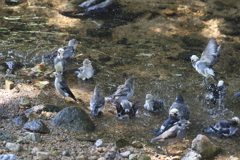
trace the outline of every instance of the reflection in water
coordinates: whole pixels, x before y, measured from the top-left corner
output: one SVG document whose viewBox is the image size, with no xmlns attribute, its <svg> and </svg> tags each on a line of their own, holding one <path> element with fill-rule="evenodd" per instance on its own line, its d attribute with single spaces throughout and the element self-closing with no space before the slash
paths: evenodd
<svg viewBox="0 0 240 160">
<path fill-rule="evenodd" d="M 131 101 L 141 101 L 141 105 L 135 118 L 128 121 L 119 121 L 116 116 L 116 109 L 107 104 L 103 111 L 103 115 L 98 118 L 93 118 L 97 126 L 96 134 L 92 135 L 97 137 L 104 133 L 105 139 L 114 140 L 122 138 L 129 140 L 139 140 L 150 145 L 149 140 L 153 137 L 152 130 L 160 127 L 163 121 L 168 118 L 168 109 L 174 101 L 177 94 L 181 93 L 190 110 L 190 120 L 192 124 L 186 138 L 191 140 L 207 126 L 218 121 L 240 115 L 237 99 L 233 100 L 233 94 L 239 90 L 238 59 L 237 53 L 239 49 L 238 44 L 234 44 L 238 38 L 229 36 L 233 42 L 224 40 L 225 35 L 221 34 L 216 26 L 223 20 L 212 18 L 205 20 L 200 19 L 207 11 L 205 3 L 190 3 L 186 0 L 180 4 L 167 4 L 150 3 L 143 5 L 129 2 L 121 2 L 122 8 L 127 10 L 106 19 L 97 17 L 85 18 L 70 18 L 59 14 L 60 10 L 69 5 L 66 1 L 46 1 L 36 2 L 32 1 L 23 3 L 18 6 L 8 6 L 3 3 L 1 5 L 0 33 L 1 42 L 0 59 L 1 63 L 12 61 L 31 63 L 41 62 L 42 55 L 50 53 L 67 44 L 69 40 L 74 38 L 81 42 L 77 47 L 77 52 L 74 58 L 67 62 L 64 78 L 75 96 L 82 99 L 86 103 L 85 110 L 89 103 L 95 85 L 99 83 L 105 96 L 113 94 L 117 87 L 129 78 L 136 78 L 135 87 L 135 93 Z M 190 58 L 191 54 L 200 54 L 211 37 L 222 39 L 224 46 L 220 54 L 218 62 L 214 67 L 217 76 L 228 84 L 226 99 L 222 102 L 224 108 L 219 108 L 205 100 L 206 89 L 200 85 L 202 78 L 191 66 Z M 223 140 L 213 135 L 208 135 L 214 143 L 226 150 L 225 154 L 239 155 L 240 145 L 237 136 Z M 94 78 L 84 81 L 78 80 L 74 71 L 81 66 L 82 61 L 87 58 L 91 60 L 93 66 L 96 70 Z M 162 99 L 165 104 L 161 112 L 152 113 L 143 108 L 146 94 L 151 94 L 158 99 Z M 49 103 L 55 103 L 63 106 L 54 93 L 54 88 L 49 87 L 45 92 L 47 96 L 37 99 L 36 104 Z M 168 14 L 164 9 L 169 9 L 176 14 Z M 70 99 L 64 106 L 72 105 Z"/>
</svg>

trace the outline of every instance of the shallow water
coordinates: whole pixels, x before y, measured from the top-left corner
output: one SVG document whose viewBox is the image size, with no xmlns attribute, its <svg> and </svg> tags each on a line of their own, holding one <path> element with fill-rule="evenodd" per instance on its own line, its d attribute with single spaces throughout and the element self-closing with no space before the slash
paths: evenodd
<svg viewBox="0 0 240 160">
<path fill-rule="evenodd" d="M 43 1 L 39 2 L 31 1 L 14 6 L 9 6 L 1 1 L 0 52 L 1 63 L 9 61 L 18 61 L 32 63 L 40 63 L 42 55 L 50 53 L 58 48 L 67 44 L 70 39 L 74 38 L 81 42 L 77 47 L 77 53 L 72 61 L 68 64 L 64 77 L 76 97 L 82 99 L 86 105 L 76 104 L 86 109 L 96 84 L 100 84 L 105 96 L 110 95 L 115 91 L 118 85 L 123 84 L 126 79 L 130 77 L 136 78 L 135 87 L 135 94 L 131 101 L 140 100 L 143 106 L 146 93 L 152 93 L 155 98 L 164 100 L 165 106 L 161 113 L 152 113 L 145 110 L 141 107 L 138 112 L 137 117 L 129 121 L 119 121 L 114 113 L 115 109 L 108 104 L 103 112 L 103 116 L 93 118 L 97 127 L 96 132 L 92 136 L 97 139 L 103 137 L 109 140 L 116 140 L 120 138 L 131 140 L 139 140 L 153 147 L 156 144 L 150 144 L 149 140 L 154 137 L 151 130 L 158 128 L 168 116 L 168 109 L 174 101 L 176 94 L 181 93 L 191 112 L 190 118 L 191 124 L 187 137 L 191 140 L 201 133 L 203 128 L 220 120 L 226 120 L 236 116 L 240 116 L 240 112 L 238 108 L 239 101 L 233 98 L 233 94 L 239 91 L 239 59 L 238 54 L 239 50 L 238 43 L 240 38 L 236 35 L 226 35 L 219 31 L 218 25 L 225 20 L 220 13 L 231 9 L 233 2 L 229 1 L 229 5 L 224 6 L 222 11 L 216 9 L 220 4 L 213 1 L 206 2 L 188 1 L 167 1 L 161 2 L 152 0 L 150 4 L 144 1 L 132 3 L 134 1 L 119 1 L 122 11 L 114 16 L 107 17 L 71 18 L 58 13 L 67 2 Z M 228 84 L 226 99 L 221 109 L 204 101 L 204 95 L 208 92 L 200 85 L 204 78 L 198 74 L 192 66 L 189 57 L 193 54 L 201 55 L 210 37 L 215 37 L 224 44 L 218 61 L 214 68 L 218 79 L 222 79 Z M 37 77 L 35 78 L 26 78 L 33 82 L 37 80 L 50 80 L 50 86 L 44 89 L 44 94 L 33 100 L 35 104 L 52 103 L 66 107 L 75 104 L 69 99 L 63 104 L 58 94 L 56 95 L 53 86 L 54 78 Z M 233 138 L 223 139 L 213 135 L 206 135 L 224 150 L 222 155 L 226 156 L 235 155 L 240 157 L 239 131 Z M 97 72 L 93 79 L 86 81 L 78 80 L 73 71 L 80 67 L 84 58 L 89 58 Z M 208 11 L 213 12 L 208 20 L 200 20 L 205 15 L 209 15 Z M 175 11 L 175 15 L 166 15 L 167 9 Z M 119 14 L 127 14 L 134 17 L 127 19 L 126 15 L 119 19 Z M 215 82 L 211 78 L 209 82 Z"/>
</svg>

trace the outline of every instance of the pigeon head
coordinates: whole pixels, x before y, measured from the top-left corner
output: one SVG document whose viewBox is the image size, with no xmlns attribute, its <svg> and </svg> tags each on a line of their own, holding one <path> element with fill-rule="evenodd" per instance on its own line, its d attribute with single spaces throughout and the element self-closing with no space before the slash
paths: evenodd
<svg viewBox="0 0 240 160">
<path fill-rule="evenodd" d="M 59 72 L 53 72 L 53 75 L 57 78 L 58 78 L 62 77 L 61 73 Z"/>
<path fill-rule="evenodd" d="M 237 125 L 240 121 L 238 117 L 234 117 L 230 120 Z"/>
<path fill-rule="evenodd" d="M 192 55 L 190 58 L 192 63 L 193 63 L 199 60 L 199 59 L 196 55 Z"/>
<path fill-rule="evenodd" d="M 216 85 L 219 87 L 223 86 L 224 82 L 223 80 L 219 80 L 218 84 Z"/>
<path fill-rule="evenodd" d="M 63 48 L 59 48 L 58 51 L 58 56 L 59 58 L 63 58 L 64 50 Z"/>
<path fill-rule="evenodd" d="M 174 108 L 169 111 L 169 115 L 173 117 L 178 117 L 179 113 L 179 110 L 175 108 Z"/>
<path fill-rule="evenodd" d="M 179 94 L 176 96 L 176 100 L 175 101 L 179 103 L 183 103 L 184 101 L 184 100 L 181 94 Z"/>
<path fill-rule="evenodd" d="M 135 80 L 134 78 L 130 78 L 125 81 L 125 85 L 129 86 L 127 85 L 133 85 L 133 84 Z"/>
<path fill-rule="evenodd" d="M 91 61 L 89 59 L 85 59 L 83 62 L 83 66 L 86 66 L 91 65 Z"/>
<path fill-rule="evenodd" d="M 75 39 L 71 39 L 68 44 L 68 46 L 76 46 L 78 43 L 79 42 Z"/>
<path fill-rule="evenodd" d="M 187 126 L 191 124 L 190 121 L 183 119 L 179 121 L 178 120 L 177 124 L 180 128 L 184 128 L 182 129 L 189 127 Z"/>
<path fill-rule="evenodd" d="M 147 94 L 146 96 L 146 100 L 150 100 L 154 98 L 153 97 L 151 94 Z"/>
</svg>

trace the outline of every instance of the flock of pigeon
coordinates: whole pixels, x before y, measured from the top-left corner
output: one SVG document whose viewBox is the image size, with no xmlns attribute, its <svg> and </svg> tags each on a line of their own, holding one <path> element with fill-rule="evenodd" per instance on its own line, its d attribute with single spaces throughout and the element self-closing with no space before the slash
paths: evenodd
<svg viewBox="0 0 240 160">
<path fill-rule="evenodd" d="M 118 118 L 122 120 L 130 119 L 135 116 L 140 105 L 140 102 L 131 103 L 129 100 L 134 94 L 135 87 L 134 86 L 135 78 L 128 78 L 123 85 L 118 86 L 116 92 L 106 98 L 102 93 L 99 84 L 95 85 L 94 93 L 91 99 L 89 108 L 91 111 L 89 115 L 98 116 L 104 108 L 105 104 L 105 100 L 111 102 L 112 106 L 116 107 Z M 184 138 L 189 125 L 190 114 L 189 107 L 184 102 L 182 95 L 178 94 L 175 101 L 169 109 L 169 118 L 162 124 L 160 128 L 153 131 L 153 134 L 157 136 L 150 141 L 163 140 L 169 138 L 171 138 L 178 141 Z M 50 54 L 43 56 L 43 60 L 50 59 L 54 59 L 55 77 L 55 87 L 57 92 L 61 94 L 63 98 L 68 97 L 78 101 L 72 93 L 63 77 L 63 73 L 66 65 L 66 59 L 74 56 L 76 52 L 76 48 L 78 41 L 74 39 L 69 41 L 68 46 L 61 47 L 56 51 Z M 216 40 L 212 38 L 203 52 L 200 59 L 195 55 L 191 56 L 192 65 L 196 70 L 197 72 L 206 77 L 203 83 L 207 83 L 207 79 L 211 77 L 217 80 L 211 67 L 216 63 L 218 54 L 222 45 L 217 45 Z M 231 120 L 218 122 L 215 125 L 203 130 L 207 133 L 215 133 L 227 137 L 234 135 L 238 129 L 237 126 L 240 121 L 238 117 L 233 117 Z M 224 82 L 220 80 L 217 85 L 213 84 L 208 85 L 207 90 L 211 92 L 205 97 L 214 104 L 217 102 L 220 104 L 226 93 L 224 85 L 223 87 Z M 94 72 L 90 59 L 85 59 L 83 62 L 83 66 L 79 68 L 79 71 L 76 71 L 77 77 L 83 80 L 93 77 Z M 161 100 L 155 100 L 151 94 L 147 94 L 146 97 L 144 107 L 147 110 L 154 112 L 160 112 L 164 104 Z"/>
</svg>

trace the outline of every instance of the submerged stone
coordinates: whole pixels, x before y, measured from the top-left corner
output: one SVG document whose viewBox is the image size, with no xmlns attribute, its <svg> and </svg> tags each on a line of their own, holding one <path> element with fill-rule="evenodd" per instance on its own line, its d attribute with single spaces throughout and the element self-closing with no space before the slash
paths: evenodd
<svg viewBox="0 0 240 160">
<path fill-rule="evenodd" d="M 66 129 L 71 131 L 80 132 L 93 132 L 95 128 L 94 124 L 87 113 L 82 109 L 80 107 L 72 106 L 70 107 L 68 107 L 62 110 L 55 116 L 51 122 L 52 125 L 56 127 Z"/>
</svg>

